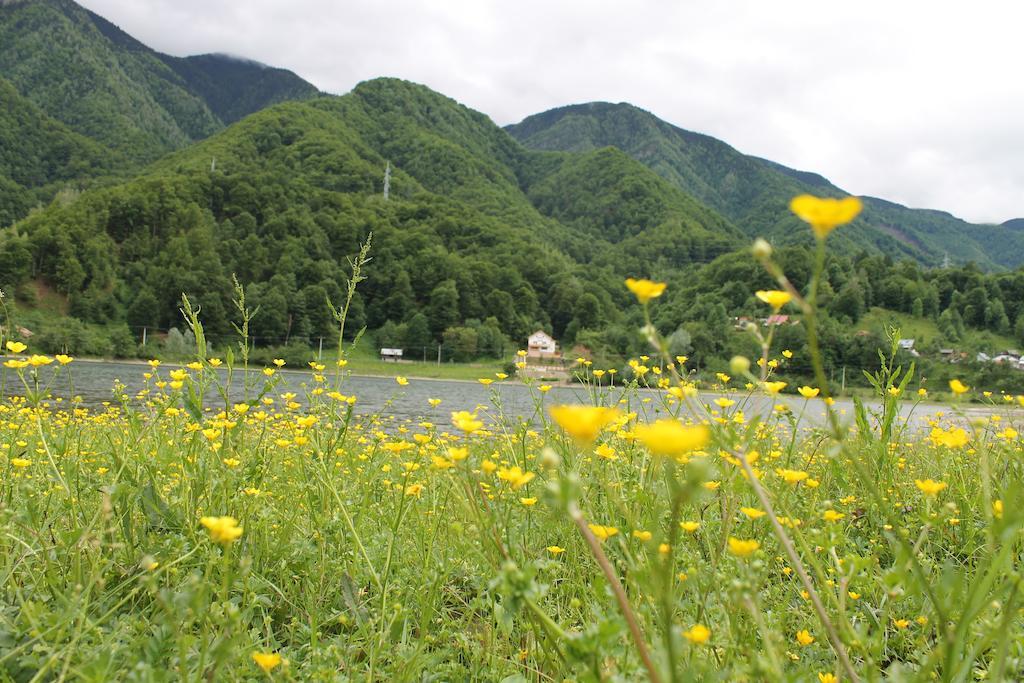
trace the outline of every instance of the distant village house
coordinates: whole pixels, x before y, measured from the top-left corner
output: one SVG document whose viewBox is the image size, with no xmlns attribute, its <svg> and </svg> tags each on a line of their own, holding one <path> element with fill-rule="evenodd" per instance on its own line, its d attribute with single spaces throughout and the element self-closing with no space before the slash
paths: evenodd
<svg viewBox="0 0 1024 683">
<path fill-rule="evenodd" d="M 529 336 L 527 347 L 527 357 L 534 359 L 554 359 L 559 358 L 557 342 L 549 335 L 543 331 L 539 330 Z"/>
<path fill-rule="evenodd" d="M 380 357 L 382 361 L 389 362 L 398 362 L 402 360 L 403 354 L 403 349 L 393 348 L 380 348 Z"/>
</svg>

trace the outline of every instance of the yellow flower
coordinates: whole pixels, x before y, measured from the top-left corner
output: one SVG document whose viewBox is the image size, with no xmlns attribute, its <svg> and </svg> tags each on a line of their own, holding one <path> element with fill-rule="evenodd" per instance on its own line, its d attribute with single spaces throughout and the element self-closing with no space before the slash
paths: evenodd
<svg viewBox="0 0 1024 683">
<path fill-rule="evenodd" d="M 19 354 L 26 350 L 27 347 L 24 343 L 15 341 L 8 341 L 6 344 L 6 349 L 12 353 Z"/>
<path fill-rule="evenodd" d="M 402 376 L 397 376 L 396 375 L 395 380 L 400 386 L 404 386 L 408 385 L 408 380 L 406 377 Z"/>
<path fill-rule="evenodd" d="M 798 388 L 798 392 L 806 399 L 810 399 L 818 396 L 820 392 L 820 388 L 812 388 L 808 386 L 803 386 Z"/>
<path fill-rule="evenodd" d="M 483 427 L 483 422 L 477 419 L 476 414 L 465 411 L 458 411 L 451 414 L 452 420 L 455 427 L 469 434 L 471 434 L 479 430 Z"/>
<path fill-rule="evenodd" d="M 545 547 L 547 551 L 554 555 L 560 554 L 565 552 L 565 549 L 559 546 L 555 545 Z"/>
<path fill-rule="evenodd" d="M 754 293 L 758 299 L 767 304 L 776 312 L 792 300 L 792 296 L 789 292 L 780 290 L 760 290 Z"/>
<path fill-rule="evenodd" d="M 828 522 L 837 522 L 841 520 L 845 517 L 845 514 L 829 509 L 824 512 L 822 516 L 823 519 Z"/>
<path fill-rule="evenodd" d="M 709 639 L 711 635 L 711 631 L 705 626 L 700 624 L 696 624 L 686 631 L 683 632 L 683 636 L 691 643 L 698 645 L 706 643 Z"/>
<path fill-rule="evenodd" d="M 405 487 L 404 492 L 404 496 L 414 496 L 418 497 L 422 492 L 424 485 L 417 483 L 416 484 L 412 484 Z"/>
<path fill-rule="evenodd" d="M 729 552 L 735 556 L 742 558 L 746 558 L 750 556 L 760 548 L 760 543 L 756 540 L 745 540 L 737 539 L 733 537 L 729 537 L 728 542 Z"/>
<path fill-rule="evenodd" d="M 710 439 L 710 433 L 708 427 L 704 425 L 684 425 L 677 420 L 671 419 L 657 421 L 650 425 L 637 425 L 635 429 L 635 436 L 652 454 L 657 456 L 676 457 L 704 447 Z"/>
<path fill-rule="evenodd" d="M 663 293 L 666 287 L 666 283 L 659 283 L 644 279 L 637 280 L 629 277 L 625 282 L 630 291 L 634 293 L 638 300 L 642 304 L 646 304 L 650 299 L 660 297 Z"/>
<path fill-rule="evenodd" d="M 236 403 L 233 407 L 234 411 L 239 414 L 244 414 L 248 412 L 250 408 L 250 405 L 246 403 Z"/>
<path fill-rule="evenodd" d="M 70 363 L 74 360 L 73 357 L 63 354 L 56 354 L 55 358 L 61 365 L 65 365 Z"/>
<path fill-rule="evenodd" d="M 1003 515 L 1004 508 L 1002 500 L 997 500 L 993 502 L 993 516 L 997 519 L 1002 519 Z"/>
<path fill-rule="evenodd" d="M 949 386 L 952 392 L 956 395 L 960 395 L 965 393 L 969 391 L 969 387 L 964 384 L 958 379 L 953 379 L 949 381 Z"/>
<path fill-rule="evenodd" d="M 809 475 L 807 472 L 803 471 L 787 469 L 777 469 L 776 474 L 782 478 L 787 483 L 796 485 L 795 484 L 807 479 Z"/>
<path fill-rule="evenodd" d="M 800 646 L 807 646 L 815 642 L 815 638 L 810 634 L 808 630 L 804 629 L 796 633 L 796 640 Z"/>
<path fill-rule="evenodd" d="M 915 480 L 916 487 L 929 497 L 934 497 L 948 486 L 946 482 L 937 482 L 931 479 L 927 479 L 925 480 Z"/>
<path fill-rule="evenodd" d="M 650 541 L 653 536 L 652 532 L 648 531 L 639 530 L 635 530 L 632 532 L 632 536 L 643 542 Z"/>
<path fill-rule="evenodd" d="M 819 672 L 818 677 L 819 683 L 839 683 L 839 679 L 835 675 L 830 672 Z"/>
<path fill-rule="evenodd" d="M 911 622 L 906 619 L 893 619 L 893 624 L 899 629 L 905 629 L 909 626 Z"/>
<path fill-rule="evenodd" d="M 47 365 L 53 362 L 53 359 L 47 356 L 43 355 L 32 355 L 28 360 L 29 364 L 35 367 Z"/>
<path fill-rule="evenodd" d="M 533 506 L 539 500 L 535 497 L 526 498 L 524 497 L 519 499 L 520 503 L 526 507 Z"/>
<path fill-rule="evenodd" d="M 783 381 L 773 381 L 769 382 L 767 381 L 762 383 L 762 386 L 767 393 L 771 395 L 777 395 L 781 390 L 787 386 L 787 383 Z"/>
<path fill-rule="evenodd" d="M 222 363 L 221 359 L 217 358 L 212 358 L 208 360 L 208 362 L 211 367 L 219 367 Z"/>
<path fill-rule="evenodd" d="M 279 653 L 265 653 L 253 652 L 251 656 L 254 661 L 265 673 L 269 673 L 281 663 L 282 659 Z"/>
<path fill-rule="evenodd" d="M 227 545 L 238 539 L 243 534 L 243 528 L 239 526 L 237 520 L 231 516 L 209 517 L 204 516 L 200 520 L 201 524 L 208 530 L 212 540 L 223 545 Z"/>
<path fill-rule="evenodd" d="M 820 198 L 804 194 L 791 199 L 790 210 L 802 220 L 810 225 L 817 238 L 821 240 L 825 239 L 832 230 L 839 226 L 850 222 L 859 214 L 862 208 L 862 202 L 856 197 L 847 197 L 842 199 Z"/>
<path fill-rule="evenodd" d="M 603 542 L 619 533 L 617 528 L 609 526 L 598 525 L 592 524 L 588 524 L 588 527 L 596 538 Z"/>
<path fill-rule="evenodd" d="M 934 428 L 929 435 L 929 439 L 935 444 L 944 446 L 950 448 L 958 448 L 967 444 L 969 440 L 969 436 L 965 429 L 958 427 L 953 427 L 948 430 L 943 430 L 939 428 Z"/>
<path fill-rule="evenodd" d="M 757 519 L 766 515 L 767 514 L 765 511 L 754 508 L 746 507 L 741 507 L 740 510 L 744 515 L 751 519 Z"/>
<path fill-rule="evenodd" d="M 498 470 L 498 478 L 509 483 L 513 490 L 517 490 L 535 478 L 535 473 L 529 472 L 524 472 L 518 465 L 511 468 L 502 468 Z"/>
<path fill-rule="evenodd" d="M 32 461 L 27 459 L 21 458 L 11 458 L 10 462 L 12 466 L 20 468 L 25 468 L 31 466 Z"/>
<path fill-rule="evenodd" d="M 549 408 L 550 415 L 561 428 L 578 442 L 587 444 L 592 443 L 603 428 L 618 417 L 619 411 L 613 408 L 576 405 L 560 405 Z"/>
<path fill-rule="evenodd" d="M 700 522 L 696 521 L 684 521 L 680 523 L 680 528 L 689 533 L 695 533 L 701 526 Z"/>
</svg>

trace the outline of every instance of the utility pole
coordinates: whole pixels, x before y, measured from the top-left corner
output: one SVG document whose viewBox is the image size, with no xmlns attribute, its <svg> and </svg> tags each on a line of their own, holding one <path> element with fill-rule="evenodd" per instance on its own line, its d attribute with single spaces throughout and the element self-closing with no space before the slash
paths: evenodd
<svg viewBox="0 0 1024 683">
<path fill-rule="evenodd" d="M 216 164 L 216 159 L 214 156 L 211 161 L 211 166 L 210 171 L 211 173 L 215 172 Z"/>
<path fill-rule="evenodd" d="M 383 196 L 386 201 L 389 199 L 390 187 L 391 169 L 390 165 L 390 161 L 387 161 L 384 177 L 383 192 Z"/>
<path fill-rule="evenodd" d="M 440 343 L 438 346 L 437 365 L 440 366 L 441 362 L 441 358 L 442 346 Z"/>
<path fill-rule="evenodd" d="M 147 342 L 147 327 L 144 326 L 143 330 L 142 339 L 142 346 L 145 346 Z"/>
</svg>

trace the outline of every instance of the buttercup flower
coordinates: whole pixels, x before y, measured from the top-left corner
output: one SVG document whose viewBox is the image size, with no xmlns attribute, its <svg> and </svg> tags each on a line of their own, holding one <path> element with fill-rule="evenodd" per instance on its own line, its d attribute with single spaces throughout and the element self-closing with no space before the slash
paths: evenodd
<svg viewBox="0 0 1024 683">
<path fill-rule="evenodd" d="M 281 663 L 282 659 L 281 655 L 276 653 L 265 653 L 253 652 L 251 656 L 254 661 L 264 672 L 269 673 Z"/>
<path fill-rule="evenodd" d="M 577 405 L 560 405 L 549 408 L 550 415 L 561 428 L 578 442 L 589 444 L 595 441 L 601 430 L 618 417 L 619 411 L 613 408 Z"/>
<path fill-rule="evenodd" d="M 780 290 L 760 290 L 754 293 L 758 299 L 767 304 L 772 308 L 774 312 L 778 312 L 781 308 L 792 300 L 792 295 L 788 292 Z"/>
<path fill-rule="evenodd" d="M 730 553 L 740 558 L 746 558 L 750 556 L 760 548 L 760 543 L 756 540 L 743 540 L 732 537 L 728 538 L 728 548 Z"/>
<path fill-rule="evenodd" d="M 203 517 L 199 520 L 203 526 L 207 528 L 211 538 L 215 542 L 223 545 L 227 545 L 238 539 L 243 534 L 243 528 L 238 525 L 238 521 L 233 517 L 229 516 L 223 516 L 219 517 Z"/>
<path fill-rule="evenodd" d="M 704 425 L 684 425 L 676 419 L 659 420 L 649 425 L 637 425 L 634 431 L 636 437 L 652 454 L 657 456 L 676 457 L 706 446 L 710 438 L 710 433 L 708 427 Z"/>
<path fill-rule="evenodd" d="M 666 283 L 660 283 L 645 279 L 639 279 L 628 278 L 625 282 L 627 286 L 636 297 L 641 304 L 646 304 L 650 299 L 660 297 L 663 293 L 666 287 Z"/>
<path fill-rule="evenodd" d="M 839 226 L 850 222 L 862 211 L 862 201 L 856 197 L 847 197 L 842 199 L 820 198 L 805 194 L 793 198 L 790 203 L 790 210 L 802 220 L 810 225 L 816 237 L 820 240 L 825 239 L 833 229 Z"/>
</svg>

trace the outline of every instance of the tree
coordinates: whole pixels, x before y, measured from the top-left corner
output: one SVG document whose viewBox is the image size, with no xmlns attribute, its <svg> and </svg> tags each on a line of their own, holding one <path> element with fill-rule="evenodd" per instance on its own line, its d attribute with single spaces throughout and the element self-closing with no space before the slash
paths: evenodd
<svg viewBox="0 0 1024 683">
<path fill-rule="evenodd" d="M 432 346 L 435 342 L 430 330 L 429 322 L 426 315 L 422 311 L 418 311 L 407 321 L 406 342 L 411 351 L 417 351 L 425 347 Z"/>
<path fill-rule="evenodd" d="M 459 296 L 457 286 L 454 280 L 449 279 L 442 282 L 432 290 L 428 307 L 428 316 L 430 320 L 431 333 L 435 338 L 439 337 L 450 327 L 459 321 Z"/>
<path fill-rule="evenodd" d="M 384 304 L 384 315 L 391 320 L 405 320 L 415 306 L 415 299 L 408 272 L 404 269 L 398 271 L 393 277 L 391 286 Z"/>
<path fill-rule="evenodd" d="M 468 327 L 450 327 L 443 332 L 443 341 L 447 351 L 451 354 L 451 359 L 457 362 L 464 362 L 475 359 L 478 353 L 478 336 L 476 330 Z"/>
<path fill-rule="evenodd" d="M 865 298 L 864 293 L 857 279 L 852 279 L 842 287 L 832 302 L 830 307 L 834 316 L 846 316 L 851 322 L 855 322 L 861 318 L 865 309 Z"/>
<path fill-rule="evenodd" d="M 155 296 L 149 288 L 143 286 L 137 293 L 126 311 L 126 317 L 129 324 L 135 327 L 154 327 L 158 325 L 160 317 L 159 305 Z"/>
</svg>

